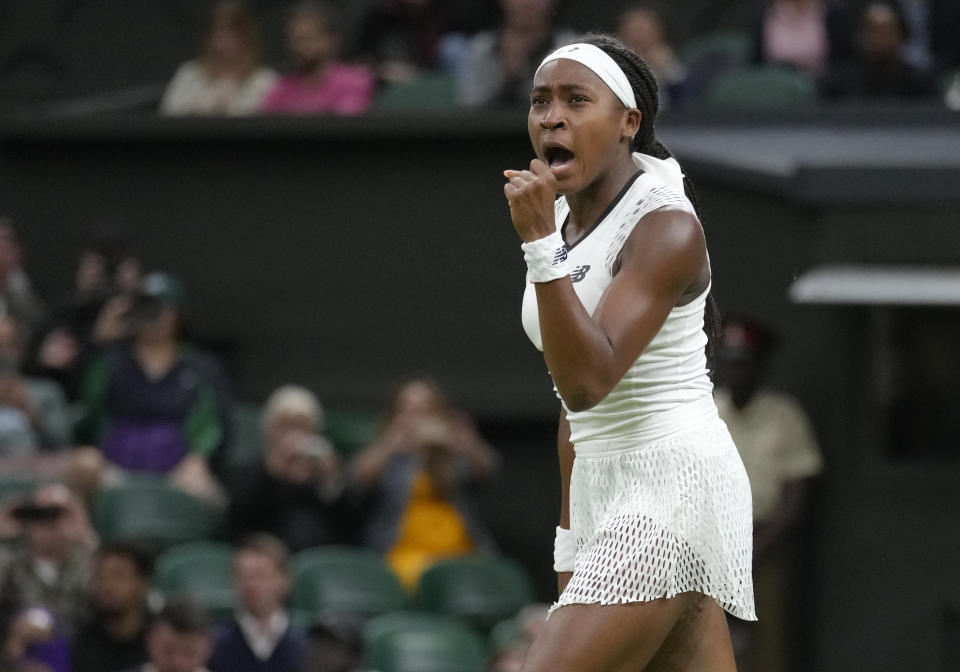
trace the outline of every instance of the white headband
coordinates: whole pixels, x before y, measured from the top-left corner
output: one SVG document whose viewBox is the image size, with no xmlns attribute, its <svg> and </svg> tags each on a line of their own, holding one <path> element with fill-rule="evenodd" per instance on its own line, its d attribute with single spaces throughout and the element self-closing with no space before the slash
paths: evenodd
<svg viewBox="0 0 960 672">
<path fill-rule="evenodd" d="M 538 68 L 537 74 L 545 64 L 560 59 L 572 60 L 582 64 L 599 76 L 628 109 L 636 108 L 637 106 L 633 90 L 626 75 L 616 62 L 605 52 L 598 47 L 585 43 L 576 43 L 559 48 L 545 57 Z"/>
</svg>

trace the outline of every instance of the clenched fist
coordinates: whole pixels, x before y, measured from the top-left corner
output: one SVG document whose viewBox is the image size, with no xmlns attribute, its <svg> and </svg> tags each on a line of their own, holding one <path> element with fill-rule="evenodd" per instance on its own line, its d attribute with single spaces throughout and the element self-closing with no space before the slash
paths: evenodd
<svg viewBox="0 0 960 672">
<path fill-rule="evenodd" d="M 530 162 L 530 169 L 521 171 L 511 170 L 503 171 L 508 181 L 504 186 L 504 192 L 509 204 L 513 224 L 520 238 L 526 243 L 548 236 L 556 231 L 554 204 L 557 191 L 557 180 L 546 164 L 537 158 Z"/>
</svg>

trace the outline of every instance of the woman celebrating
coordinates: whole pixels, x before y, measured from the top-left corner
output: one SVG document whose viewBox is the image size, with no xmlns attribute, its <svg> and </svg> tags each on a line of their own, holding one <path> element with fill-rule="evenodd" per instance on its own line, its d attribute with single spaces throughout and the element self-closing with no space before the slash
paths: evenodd
<svg viewBox="0 0 960 672">
<path fill-rule="evenodd" d="M 743 465 L 712 400 L 705 350 L 704 314 L 713 310 L 709 297 L 711 274 L 704 236 L 679 167 L 654 134 L 659 97 L 653 75 L 639 56 L 611 37 L 593 37 L 548 54 L 535 75 L 527 126 L 536 155 L 528 171 L 507 170 L 504 190 L 529 269 L 522 319 L 529 338 L 542 350 L 562 405 L 558 442 L 563 496 L 554 559 L 562 592 L 543 631 L 528 655 L 524 671 L 735 670 L 723 609 L 740 618 L 754 620 L 751 574 L 751 498 Z"/>
</svg>

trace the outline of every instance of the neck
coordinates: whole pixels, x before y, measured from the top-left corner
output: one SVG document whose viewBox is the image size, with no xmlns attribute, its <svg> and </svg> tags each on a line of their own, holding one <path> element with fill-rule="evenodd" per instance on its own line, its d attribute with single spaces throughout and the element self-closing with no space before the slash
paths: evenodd
<svg viewBox="0 0 960 672">
<path fill-rule="evenodd" d="M 638 169 L 632 158 L 632 152 L 628 154 L 606 173 L 600 176 L 591 184 L 574 194 L 567 195 L 566 199 L 570 210 L 570 214 L 567 229 L 567 242 L 574 243 L 593 226 Z"/>
<path fill-rule="evenodd" d="M 128 610 L 122 613 L 110 615 L 105 620 L 105 625 L 108 632 L 114 637 L 118 639 L 129 639 L 141 632 L 145 623 L 146 619 L 143 609 L 138 606 L 137 608 Z"/>
<path fill-rule="evenodd" d="M 324 60 L 312 64 L 303 72 L 304 76 L 309 79 L 319 80 L 324 77 L 330 64 L 330 61 Z"/>
<path fill-rule="evenodd" d="M 282 609 L 278 606 L 271 609 L 267 609 L 261 612 L 248 611 L 247 613 L 251 616 L 262 626 L 268 626 L 272 618 Z"/>
</svg>

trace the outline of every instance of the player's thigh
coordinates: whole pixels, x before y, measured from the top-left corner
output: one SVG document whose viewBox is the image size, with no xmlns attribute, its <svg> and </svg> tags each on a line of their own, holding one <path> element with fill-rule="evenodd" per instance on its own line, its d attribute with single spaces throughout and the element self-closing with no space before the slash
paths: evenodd
<svg viewBox="0 0 960 672">
<path fill-rule="evenodd" d="M 526 672 L 619 672 L 624 669 L 642 670 L 655 655 L 674 627 L 686 612 L 703 598 L 699 593 L 686 593 L 672 598 L 619 605 L 593 605 L 577 604 L 564 606 L 554 612 L 531 647 L 522 670 Z"/>
<path fill-rule="evenodd" d="M 681 616 L 653 658 L 644 669 L 644 672 L 737 672 L 725 613 L 712 597 L 705 597 Z"/>
</svg>

